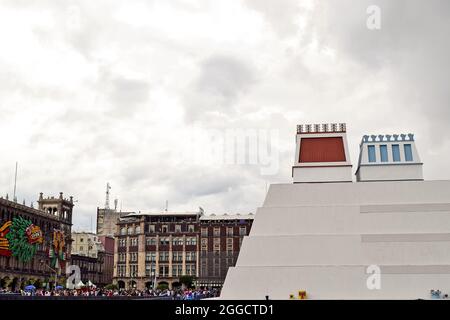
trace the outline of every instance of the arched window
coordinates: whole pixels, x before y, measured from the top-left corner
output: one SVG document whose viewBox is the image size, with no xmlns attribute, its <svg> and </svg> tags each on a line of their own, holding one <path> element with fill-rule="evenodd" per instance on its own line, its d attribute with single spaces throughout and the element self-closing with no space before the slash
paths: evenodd
<svg viewBox="0 0 450 320">
<path fill-rule="evenodd" d="M 134 228 L 133 227 L 129 227 L 128 230 L 128 235 L 132 235 L 134 232 Z"/>
<path fill-rule="evenodd" d="M 126 229 L 124 226 L 122 229 L 121 227 L 120 234 L 122 235 L 126 235 Z"/>
<path fill-rule="evenodd" d="M 136 234 L 139 234 L 140 232 L 140 226 L 136 226 L 135 231 Z"/>
</svg>

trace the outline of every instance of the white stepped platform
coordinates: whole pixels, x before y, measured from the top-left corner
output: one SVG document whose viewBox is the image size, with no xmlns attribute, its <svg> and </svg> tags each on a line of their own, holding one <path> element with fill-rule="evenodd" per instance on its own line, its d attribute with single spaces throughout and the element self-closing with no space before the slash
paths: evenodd
<svg viewBox="0 0 450 320">
<path fill-rule="evenodd" d="M 280 184 L 271 186 L 263 206 L 258 209 L 250 235 L 244 239 L 236 267 L 229 269 L 221 295 L 221 299 L 264 299 L 267 294 L 272 299 L 288 299 L 290 294 L 296 294 L 300 290 L 306 290 L 309 299 L 406 299 L 429 298 L 431 288 L 450 293 L 450 181 L 394 181 L 387 182 L 330 183 L 322 184 Z M 378 265 L 381 270 L 381 290 L 369 290 L 366 285 L 367 278 L 366 269 L 369 265 Z"/>
</svg>

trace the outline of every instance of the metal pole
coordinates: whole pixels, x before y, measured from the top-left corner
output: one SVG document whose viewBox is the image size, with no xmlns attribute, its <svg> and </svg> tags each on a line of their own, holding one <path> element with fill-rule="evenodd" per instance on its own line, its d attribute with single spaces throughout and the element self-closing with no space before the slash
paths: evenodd
<svg viewBox="0 0 450 320">
<path fill-rule="evenodd" d="M 17 175 L 18 163 L 16 160 L 15 175 L 14 186 L 13 199 L 15 202 L 16 196 L 16 189 Z"/>
</svg>

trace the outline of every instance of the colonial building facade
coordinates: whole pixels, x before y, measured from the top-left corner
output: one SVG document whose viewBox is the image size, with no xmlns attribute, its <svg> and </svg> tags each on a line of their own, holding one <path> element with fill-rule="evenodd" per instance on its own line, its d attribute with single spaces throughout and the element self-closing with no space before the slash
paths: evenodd
<svg viewBox="0 0 450 320">
<path fill-rule="evenodd" d="M 60 275 L 64 269 L 66 262 L 70 261 L 71 243 L 72 210 L 74 205 L 72 196 L 68 199 L 64 198 L 61 192 L 58 198 L 52 197 L 44 198 L 41 192 L 38 202 L 38 209 L 6 199 L 0 198 L 0 287 L 8 288 L 14 291 L 20 289 L 26 284 L 36 281 L 53 286 L 56 273 Z"/>
<path fill-rule="evenodd" d="M 115 266 L 114 279 L 120 288 L 137 288 L 141 289 L 155 287 L 159 285 L 166 285 L 170 287 L 179 285 L 179 277 L 183 275 L 198 277 L 199 218 L 202 212 L 166 212 L 162 213 L 134 213 L 118 219 L 115 246 Z"/>
<path fill-rule="evenodd" d="M 228 266 L 235 263 L 242 238 L 250 229 L 252 216 L 211 216 L 210 220 L 201 210 L 197 212 L 132 213 L 120 218 L 117 223 L 114 261 L 115 265 L 114 276 L 114 282 L 121 288 L 155 288 L 163 284 L 170 288 L 181 286 L 180 276 L 193 276 L 197 285 L 210 286 L 220 286 L 226 274 Z M 200 245 L 201 241 L 206 244 L 201 256 Z M 200 228 L 204 230 L 203 235 Z M 200 270 L 202 264 L 204 269 Z"/>
</svg>

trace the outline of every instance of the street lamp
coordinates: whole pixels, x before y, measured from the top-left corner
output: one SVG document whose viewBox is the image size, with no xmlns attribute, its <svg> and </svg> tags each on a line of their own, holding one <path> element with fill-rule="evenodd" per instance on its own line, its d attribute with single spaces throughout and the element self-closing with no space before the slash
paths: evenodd
<svg viewBox="0 0 450 320">
<path fill-rule="evenodd" d="M 55 290 L 57 285 L 57 281 L 58 271 L 55 269 L 54 269 L 47 264 L 45 262 L 42 258 L 40 261 L 40 262 L 43 266 L 44 265 L 52 271 L 55 272 Z"/>
</svg>

